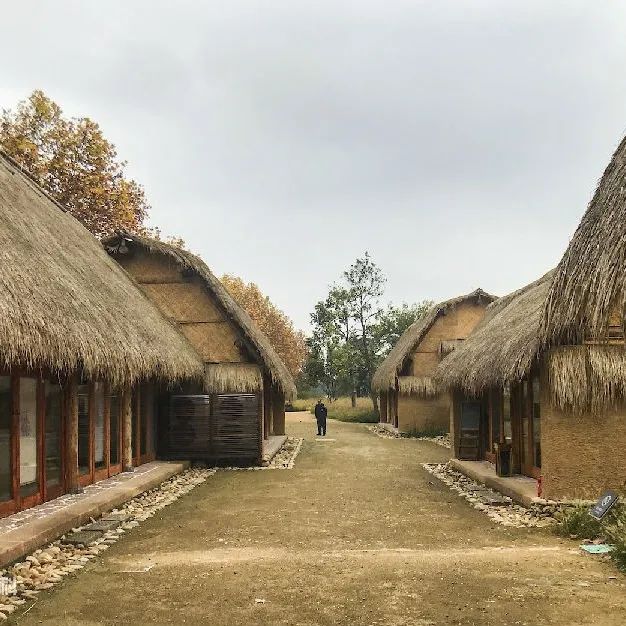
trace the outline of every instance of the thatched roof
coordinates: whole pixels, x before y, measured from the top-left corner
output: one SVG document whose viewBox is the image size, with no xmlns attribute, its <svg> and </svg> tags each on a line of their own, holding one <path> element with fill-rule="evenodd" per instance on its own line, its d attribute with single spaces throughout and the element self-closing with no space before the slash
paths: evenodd
<svg viewBox="0 0 626 626">
<path fill-rule="evenodd" d="M 496 301 L 489 305 L 484 319 L 477 326 L 469 337 L 440 363 L 435 374 L 435 380 L 441 388 L 460 388 L 471 394 L 477 394 L 490 387 L 499 387 L 510 382 L 520 380 L 530 369 L 538 354 L 540 347 L 539 329 L 546 298 L 555 271 L 551 271 L 535 282 Z"/>
<path fill-rule="evenodd" d="M 171 380 L 202 376 L 202 362 L 187 340 L 165 319 L 128 276 L 106 253 L 99 242 L 74 218 L 46 195 L 44 191 L 9 158 L 0 152 L 0 256 L 2 270 L 0 276 L 0 363 L 8 368 L 15 365 L 48 369 L 58 373 L 82 369 L 92 378 L 104 377 L 115 384 L 129 383 L 142 378 L 155 377 Z"/>
<path fill-rule="evenodd" d="M 150 252 L 164 255 L 172 260 L 179 266 L 187 271 L 191 271 L 201 278 L 208 291 L 222 308 L 226 314 L 240 330 L 245 338 L 257 353 L 260 363 L 267 371 L 271 378 L 282 390 L 288 400 L 296 397 L 296 388 L 292 377 L 284 364 L 271 345 L 269 341 L 250 317 L 235 301 L 222 284 L 214 275 L 203 260 L 190 252 L 169 244 L 146 237 L 127 233 L 122 233 L 104 241 L 104 245 L 113 251 L 123 238 L 127 244 L 135 244 Z"/>
<path fill-rule="evenodd" d="M 403 366 L 405 360 L 424 338 L 437 319 L 451 309 L 460 304 L 471 300 L 491 302 L 496 298 L 479 288 L 471 293 L 436 304 L 426 313 L 409 327 L 400 338 L 387 357 L 375 372 L 372 381 L 372 388 L 376 391 L 383 391 L 396 386 L 396 379 Z M 425 388 L 430 384 L 423 381 L 418 385 Z"/>
<path fill-rule="evenodd" d="M 593 197 L 559 265 L 546 302 L 545 315 L 542 325 L 542 338 L 548 344 L 579 343 L 585 337 L 601 338 L 605 336 L 612 313 L 617 312 L 622 324 L 626 304 L 626 138 L 624 138 L 615 152 L 600 181 Z"/>
<path fill-rule="evenodd" d="M 205 366 L 205 378 L 204 380 L 205 390 L 212 393 L 255 393 L 263 389 L 263 384 L 262 373 L 259 366 L 255 364 L 239 363 L 207 363 Z"/>
</svg>

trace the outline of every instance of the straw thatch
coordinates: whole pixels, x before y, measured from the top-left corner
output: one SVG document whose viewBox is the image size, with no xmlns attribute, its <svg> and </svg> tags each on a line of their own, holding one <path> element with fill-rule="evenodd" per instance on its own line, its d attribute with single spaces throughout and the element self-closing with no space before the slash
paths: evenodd
<svg viewBox="0 0 626 626">
<path fill-rule="evenodd" d="M 210 393 L 231 393 L 235 392 L 254 393 L 261 391 L 263 387 L 262 373 L 258 365 L 254 364 L 226 363 L 214 364 L 208 362 L 205 366 L 205 390 Z"/>
<path fill-rule="evenodd" d="M 403 366 L 406 359 L 419 344 L 439 317 L 451 309 L 460 304 L 471 300 L 491 302 L 496 298 L 481 289 L 478 289 L 470 293 L 435 305 L 425 314 L 410 326 L 400 338 L 387 357 L 375 372 L 372 381 L 372 388 L 376 391 L 380 392 L 395 388 L 397 377 Z"/>
<path fill-rule="evenodd" d="M 424 376 L 420 377 L 412 376 L 398 376 L 398 389 L 400 393 L 407 394 L 415 394 L 425 398 L 432 398 L 437 396 L 439 392 L 435 382 L 432 377 Z"/>
<path fill-rule="evenodd" d="M 2 271 L 0 278 L 0 359 L 4 367 L 44 368 L 61 374 L 81 369 L 92 378 L 106 378 L 114 384 L 130 383 L 142 378 L 155 377 L 167 380 L 201 377 L 203 364 L 189 343 L 159 312 L 121 268 L 105 253 L 100 244 L 79 222 L 46 195 L 11 159 L 0 153 L 0 255 Z"/>
<path fill-rule="evenodd" d="M 609 320 L 616 311 L 619 315 L 619 323 L 622 325 L 626 303 L 626 137 L 615 152 L 598 185 L 594 195 L 559 265 L 546 302 L 544 318 L 542 324 L 542 340 L 548 344 L 580 343 L 583 338 L 601 339 L 607 335 Z"/>
<path fill-rule="evenodd" d="M 209 293 L 213 296 L 217 303 L 240 330 L 245 338 L 256 352 L 260 362 L 266 369 L 272 379 L 284 393 L 287 400 L 295 399 L 296 395 L 296 389 L 292 376 L 265 336 L 250 317 L 235 301 L 222 284 L 214 275 L 203 260 L 190 252 L 169 244 L 146 237 L 127 233 L 122 233 L 104 241 L 105 246 L 111 251 L 116 251 L 123 237 L 127 245 L 135 244 L 152 253 L 164 255 L 172 260 L 180 267 L 186 271 L 190 271 L 200 277 Z"/>
<path fill-rule="evenodd" d="M 538 354 L 540 348 L 539 329 L 544 305 L 553 275 L 553 270 L 533 283 L 488 305 L 485 317 L 469 337 L 440 363 L 435 374 L 435 380 L 441 388 L 460 388 L 471 394 L 477 394 L 490 387 L 500 387 L 510 382 L 520 380 L 530 369 Z"/>
</svg>

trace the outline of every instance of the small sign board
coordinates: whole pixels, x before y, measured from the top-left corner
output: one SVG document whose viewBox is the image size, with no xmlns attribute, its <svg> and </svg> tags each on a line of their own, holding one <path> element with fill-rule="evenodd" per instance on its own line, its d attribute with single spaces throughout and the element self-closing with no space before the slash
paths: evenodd
<svg viewBox="0 0 626 626">
<path fill-rule="evenodd" d="M 591 516 L 600 521 L 617 502 L 619 498 L 618 494 L 612 490 L 608 490 L 601 496 L 595 505 L 591 508 L 589 512 Z"/>
</svg>

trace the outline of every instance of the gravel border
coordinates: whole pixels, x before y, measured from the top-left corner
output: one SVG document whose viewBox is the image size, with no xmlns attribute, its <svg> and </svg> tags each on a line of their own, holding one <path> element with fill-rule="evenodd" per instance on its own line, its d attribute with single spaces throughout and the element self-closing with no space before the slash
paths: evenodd
<svg viewBox="0 0 626 626">
<path fill-rule="evenodd" d="M 73 534 L 83 531 L 89 531 L 89 524 L 77 527 L 45 547 L 38 549 L 22 560 L 0 570 L 0 621 L 4 621 L 17 609 L 35 601 L 40 592 L 51 589 L 66 576 L 78 572 L 90 561 L 113 545 L 126 533 L 191 491 L 221 470 L 261 470 L 292 469 L 303 444 L 303 438 L 288 437 L 268 466 L 237 468 L 206 468 L 194 467 L 172 477 L 158 486 L 135 497 L 102 517 L 116 516 L 123 520 L 117 528 L 105 532 L 97 539 L 87 545 L 69 543 Z M 90 524 L 97 521 L 91 518 Z"/>
<path fill-rule="evenodd" d="M 268 464 L 260 466 L 240 467 L 233 466 L 217 468 L 216 469 L 228 471 L 251 471 L 274 470 L 280 470 L 293 469 L 296 459 L 300 452 L 304 438 L 288 437 L 276 454 Z"/>
<path fill-rule="evenodd" d="M 215 470 L 193 468 L 176 475 L 165 481 L 158 486 L 133 498 L 121 506 L 108 513 L 105 517 L 115 515 L 124 520 L 116 529 L 105 532 L 102 536 L 88 545 L 73 545 L 67 542 L 72 534 L 83 530 L 85 526 L 73 528 L 71 533 L 65 535 L 45 547 L 35 551 L 24 559 L 0 571 L 0 591 L 8 595 L 0 595 L 0 621 L 7 620 L 9 615 L 19 607 L 34 601 L 40 592 L 52 588 L 67 576 L 80 570 L 91 560 L 117 542 L 125 533 L 189 492 L 215 474 Z"/>
<path fill-rule="evenodd" d="M 385 439 L 411 439 L 419 441 L 427 441 L 438 445 L 447 449 L 451 449 L 452 447 L 449 434 L 433 437 L 416 437 L 409 434 L 392 430 L 377 423 L 376 425 L 368 426 L 368 430 L 378 436 Z"/>
<path fill-rule="evenodd" d="M 556 521 L 551 513 L 555 512 L 550 508 L 537 503 L 531 508 L 527 508 L 516 503 L 509 497 L 505 496 L 481 483 L 476 482 L 463 474 L 451 468 L 449 464 L 429 464 L 425 463 L 421 466 L 428 472 L 440 480 L 472 505 L 472 507 L 483 512 L 493 521 L 504 526 L 521 528 L 526 527 L 548 527 Z"/>
</svg>

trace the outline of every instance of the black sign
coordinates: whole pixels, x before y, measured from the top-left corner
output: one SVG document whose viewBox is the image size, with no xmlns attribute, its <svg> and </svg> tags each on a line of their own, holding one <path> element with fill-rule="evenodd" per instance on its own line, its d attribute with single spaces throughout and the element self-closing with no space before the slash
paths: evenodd
<svg viewBox="0 0 626 626">
<path fill-rule="evenodd" d="M 589 512 L 591 516 L 598 520 L 602 519 L 606 514 L 617 502 L 619 498 L 618 494 L 616 492 L 609 490 L 604 493 L 599 499 L 597 503 L 591 508 Z"/>
</svg>

